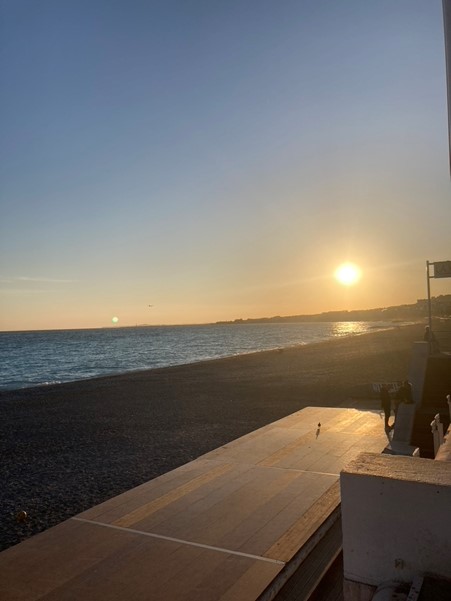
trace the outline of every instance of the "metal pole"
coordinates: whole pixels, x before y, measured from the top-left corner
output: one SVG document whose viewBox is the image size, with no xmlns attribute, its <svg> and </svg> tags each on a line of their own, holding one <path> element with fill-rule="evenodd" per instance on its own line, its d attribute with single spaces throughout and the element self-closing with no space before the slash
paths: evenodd
<svg viewBox="0 0 451 601">
<path fill-rule="evenodd" d="M 427 283 L 428 305 L 428 312 L 429 334 L 429 344 L 430 350 L 431 352 L 432 342 L 432 311 L 431 306 L 430 283 L 430 272 L 429 267 L 431 263 L 427 260 L 426 265 L 427 263 Z"/>
</svg>

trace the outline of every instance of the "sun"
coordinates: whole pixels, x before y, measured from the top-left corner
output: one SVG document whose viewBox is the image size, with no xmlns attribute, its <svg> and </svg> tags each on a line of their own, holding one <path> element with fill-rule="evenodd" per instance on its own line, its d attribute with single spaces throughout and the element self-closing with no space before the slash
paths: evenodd
<svg viewBox="0 0 451 601">
<path fill-rule="evenodd" d="M 338 282 L 346 286 L 350 286 L 358 282 L 361 276 L 361 272 L 359 267 L 352 263 L 347 262 L 340 265 L 335 271 L 334 275 Z"/>
</svg>

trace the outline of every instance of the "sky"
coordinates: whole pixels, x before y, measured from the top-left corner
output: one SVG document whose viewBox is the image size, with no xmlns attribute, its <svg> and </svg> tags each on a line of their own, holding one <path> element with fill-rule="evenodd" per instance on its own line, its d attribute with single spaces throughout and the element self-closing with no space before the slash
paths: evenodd
<svg viewBox="0 0 451 601">
<path fill-rule="evenodd" d="M 427 296 L 426 261 L 451 260 L 451 186 L 449 168 L 443 17 L 441 0 L 227 0 L 0 0 L 0 330 L 108 327 L 141 324 L 181 324 L 371 308 L 413 303 Z M 359 266 L 362 278 L 350 287 L 333 278 L 336 267 L 347 260 Z M 451 294 L 451 279 L 431 280 L 431 295 Z"/>
</svg>

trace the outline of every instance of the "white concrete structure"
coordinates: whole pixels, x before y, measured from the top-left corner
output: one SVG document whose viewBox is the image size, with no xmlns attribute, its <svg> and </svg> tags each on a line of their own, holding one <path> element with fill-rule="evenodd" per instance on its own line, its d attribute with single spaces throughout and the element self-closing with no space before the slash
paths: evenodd
<svg viewBox="0 0 451 601">
<path fill-rule="evenodd" d="M 451 578 L 451 463 L 433 461 L 426 459 L 368 453 L 362 453 L 341 472 L 341 485 L 345 594 L 345 601 L 371 599 L 377 586 L 385 582 L 412 582 L 416 575 L 430 572 L 446 578 Z"/>
</svg>

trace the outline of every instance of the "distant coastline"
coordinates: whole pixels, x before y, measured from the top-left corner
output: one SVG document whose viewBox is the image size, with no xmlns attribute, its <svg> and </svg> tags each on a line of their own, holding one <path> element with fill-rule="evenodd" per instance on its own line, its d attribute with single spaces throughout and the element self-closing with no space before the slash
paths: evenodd
<svg viewBox="0 0 451 601">
<path fill-rule="evenodd" d="M 251 318 L 238 318 L 231 320 L 223 320 L 211 322 L 162 324 L 158 323 L 113 324 L 115 325 L 59 328 L 12 330 L 0 330 L 0 334 L 36 332 L 95 330 L 107 330 L 128 329 L 148 327 L 174 328 L 179 327 L 258 323 L 292 323 L 363 322 L 379 321 L 390 322 L 418 322 L 428 318 L 428 299 L 418 299 L 416 303 L 369 309 L 332 311 L 315 314 L 303 314 L 288 316 L 278 316 Z M 433 318 L 451 318 L 451 294 L 431 297 L 431 310 Z"/>
<path fill-rule="evenodd" d="M 228 321 L 218 321 L 217 324 L 264 323 L 323 322 L 356 321 L 419 321 L 428 317 L 428 303 L 426 299 L 420 299 L 414 304 L 409 304 L 363 310 L 349 310 L 332 311 L 309 315 L 279 316 L 256 318 L 240 318 Z M 431 308 L 433 317 L 451 317 L 451 294 L 449 295 L 442 295 L 431 298 Z"/>
</svg>

